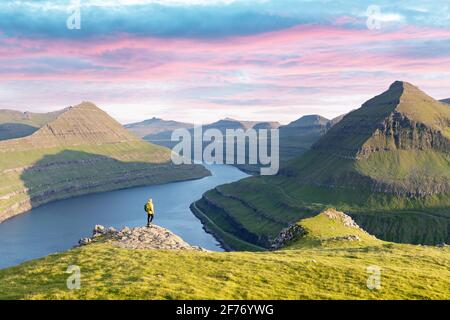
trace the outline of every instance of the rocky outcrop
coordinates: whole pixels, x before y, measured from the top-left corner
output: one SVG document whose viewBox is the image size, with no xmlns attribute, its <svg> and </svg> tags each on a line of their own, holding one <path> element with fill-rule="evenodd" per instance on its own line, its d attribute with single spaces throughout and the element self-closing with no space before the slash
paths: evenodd
<svg viewBox="0 0 450 320">
<path fill-rule="evenodd" d="M 290 242 L 295 239 L 299 237 L 303 236 L 307 234 L 307 231 L 301 226 L 297 224 L 293 224 L 286 228 L 282 229 L 278 236 L 272 240 L 271 245 L 271 249 L 273 250 L 277 250 L 283 247 Z"/>
<path fill-rule="evenodd" d="M 364 231 L 351 217 L 342 212 L 334 210 L 335 209 L 329 209 L 325 211 L 322 213 L 328 217 L 328 218 L 336 220 L 339 220 L 344 226 L 357 229 Z"/>
<path fill-rule="evenodd" d="M 183 250 L 208 251 L 200 247 L 190 245 L 169 230 L 156 225 L 151 225 L 148 227 L 137 227 L 133 228 L 125 227 L 121 230 L 117 230 L 112 227 L 107 228 L 101 225 L 96 225 L 93 230 L 93 234 L 91 238 L 83 238 L 79 240 L 79 246 L 86 245 L 100 241 L 106 241 L 117 247 L 129 249 L 143 249 L 166 250 Z"/>
<path fill-rule="evenodd" d="M 281 230 L 277 237 L 271 241 L 271 250 L 277 250 L 290 244 L 292 241 L 308 235 L 309 231 L 299 222 L 291 225 Z M 338 211 L 334 209 L 329 209 L 321 213 L 330 219 L 339 221 L 339 223 L 346 227 L 356 229 L 363 232 L 367 234 L 351 217 L 342 212 Z M 361 239 L 358 235 L 352 234 L 347 234 L 345 235 L 332 237 L 320 240 L 324 241 L 361 241 Z"/>
</svg>

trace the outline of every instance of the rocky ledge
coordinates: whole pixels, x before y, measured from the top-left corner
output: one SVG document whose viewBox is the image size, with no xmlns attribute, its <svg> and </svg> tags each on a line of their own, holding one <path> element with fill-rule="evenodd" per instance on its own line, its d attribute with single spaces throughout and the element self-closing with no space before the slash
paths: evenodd
<svg viewBox="0 0 450 320">
<path fill-rule="evenodd" d="M 121 230 L 117 230 L 112 227 L 107 228 L 101 225 L 96 225 L 93 230 L 93 236 L 90 238 L 83 238 L 79 240 L 79 246 L 87 245 L 93 242 L 101 240 L 111 243 L 115 246 L 128 249 L 144 249 L 167 250 L 183 250 L 208 251 L 200 247 L 190 245 L 169 230 L 156 225 L 150 225 L 150 227 L 137 227 L 133 228 L 125 227 Z"/>
</svg>

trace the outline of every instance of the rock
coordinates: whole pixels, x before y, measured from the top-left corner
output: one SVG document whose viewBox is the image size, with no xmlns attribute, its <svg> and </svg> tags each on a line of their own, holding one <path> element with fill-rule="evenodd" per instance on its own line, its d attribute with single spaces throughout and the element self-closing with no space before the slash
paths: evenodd
<svg viewBox="0 0 450 320">
<path fill-rule="evenodd" d="M 83 246 L 88 244 L 91 243 L 92 239 L 91 241 L 91 238 L 85 237 L 86 238 L 81 238 L 78 242 L 79 246 Z"/>
<path fill-rule="evenodd" d="M 110 227 L 107 229 L 107 233 L 112 234 L 116 233 L 117 231 L 114 227 Z"/>
<path fill-rule="evenodd" d="M 106 233 L 106 228 L 102 225 L 95 225 L 94 229 L 93 230 L 93 236 L 97 235 L 98 234 L 102 235 Z"/>
<path fill-rule="evenodd" d="M 209 251 L 200 247 L 190 245 L 169 230 L 152 224 L 150 227 L 139 227 L 133 228 L 125 227 L 119 231 L 112 227 L 106 228 L 101 225 L 95 225 L 93 232 L 93 238 L 97 240 L 97 239 L 105 237 L 106 241 L 110 241 L 114 245 L 122 248 L 133 249 L 150 249 L 173 250 L 184 250 Z M 88 238 L 84 238 L 79 241 L 80 245 L 85 245 L 91 243 L 92 239 Z"/>
<path fill-rule="evenodd" d="M 357 223 L 349 216 L 342 212 L 337 211 L 333 209 L 328 209 L 323 213 L 331 219 L 337 219 L 341 221 L 345 226 L 358 229 L 361 229 Z"/>
<path fill-rule="evenodd" d="M 281 230 L 281 231 L 277 237 L 271 241 L 271 249 L 275 250 L 279 249 L 295 238 L 305 235 L 307 233 L 305 229 L 299 225 L 298 224 L 294 224 L 290 226 Z"/>
<path fill-rule="evenodd" d="M 335 241 L 361 241 L 361 238 L 359 236 L 355 235 L 344 235 L 346 236 L 334 237 L 328 239 L 326 240 Z"/>
</svg>

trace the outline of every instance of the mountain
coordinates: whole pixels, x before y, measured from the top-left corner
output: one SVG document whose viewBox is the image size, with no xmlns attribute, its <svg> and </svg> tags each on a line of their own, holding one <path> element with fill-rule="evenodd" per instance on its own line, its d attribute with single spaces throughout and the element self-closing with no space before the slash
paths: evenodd
<svg viewBox="0 0 450 320">
<path fill-rule="evenodd" d="M 153 299 L 190 300 L 201 299 L 260 300 L 283 299 L 291 300 L 300 299 L 437 299 L 448 300 L 450 296 L 449 247 L 418 246 L 392 243 L 382 241 L 368 234 L 343 213 L 330 208 L 314 217 L 297 221 L 278 235 L 277 242 L 281 247 L 277 251 L 253 252 L 204 252 L 188 247 L 181 239 L 160 227 L 125 229 L 120 232 L 107 229 L 103 235 L 97 234 L 90 243 L 63 253 L 54 254 L 10 268 L 0 270 L 0 299 L 148 299 L 150 291 Z M 81 290 L 68 290 L 61 272 L 67 269 L 68 262 L 74 261 L 83 268 Z M 375 289 L 377 271 L 381 272 L 381 290 Z M 166 250 L 154 250 L 133 249 L 143 247 L 160 247 Z"/>
<path fill-rule="evenodd" d="M 225 134 L 225 129 L 241 129 L 245 130 L 253 128 L 256 129 L 276 129 L 281 125 L 277 122 L 267 122 L 249 121 L 245 121 L 237 120 L 230 118 L 226 118 L 204 126 L 204 130 L 211 129 L 217 129 L 221 130 L 221 132 Z"/>
<path fill-rule="evenodd" d="M 31 134 L 47 123 L 55 119 L 62 111 L 51 112 L 47 113 L 40 113 L 22 112 L 13 110 L 5 109 L 0 109 L 0 140 L 12 139 L 26 136 Z"/>
<path fill-rule="evenodd" d="M 319 115 L 306 115 L 286 125 L 279 128 L 280 138 L 280 161 L 283 163 L 294 157 L 302 154 L 308 150 L 321 136 L 325 134 L 329 127 L 329 120 Z"/>
<path fill-rule="evenodd" d="M 256 130 L 265 129 L 279 129 L 280 137 L 280 160 L 284 162 L 295 156 L 301 155 L 310 148 L 312 144 L 316 142 L 332 125 L 329 120 L 318 115 L 309 115 L 303 117 L 284 126 L 277 122 L 273 122 L 244 121 L 227 118 L 203 126 L 203 130 L 214 129 L 218 129 L 225 135 L 227 129 L 237 130 L 238 129 L 246 130 L 252 128 Z M 175 126 L 171 129 L 163 130 L 144 136 L 144 139 L 153 143 L 170 148 L 174 147 L 177 143 L 171 141 L 172 130 L 177 128 Z M 259 174 L 260 164 L 254 165 L 244 164 L 246 165 L 236 165 L 239 169 L 252 174 Z M 125 127 L 136 133 L 136 128 Z"/>
<path fill-rule="evenodd" d="M 449 99 L 444 99 L 439 101 L 446 103 L 446 104 L 450 104 L 450 97 Z"/>
<path fill-rule="evenodd" d="M 235 130 L 240 129 L 245 130 L 253 128 L 258 130 L 261 129 L 276 129 L 281 125 L 277 122 L 242 121 L 230 118 L 226 118 L 209 124 L 203 125 L 203 132 L 209 129 L 218 129 L 225 137 L 227 129 Z M 172 131 L 179 128 L 184 128 L 189 130 L 193 137 L 193 124 L 186 124 L 184 127 L 175 122 L 177 124 L 172 127 L 168 126 L 163 130 L 144 136 L 145 140 L 155 144 L 163 146 L 172 149 L 178 142 L 171 140 Z M 254 173 L 259 170 L 259 166 L 255 165 L 235 165 L 240 169 L 247 172 Z M 131 128 L 126 125 L 126 128 L 134 132 L 136 131 L 136 128 Z M 204 147 L 209 143 L 203 142 Z M 164 121 L 167 122 L 174 122 L 172 121 Z M 226 156 L 224 153 L 224 159 Z"/>
<path fill-rule="evenodd" d="M 132 132 L 138 136 L 142 138 L 153 135 L 181 128 L 193 128 L 193 124 L 175 121 L 171 120 L 164 120 L 159 118 L 153 117 L 153 118 L 145 120 L 141 122 L 128 124 L 124 126 L 124 127 Z"/>
<path fill-rule="evenodd" d="M 430 97 L 411 84 L 399 81 L 392 84 L 388 90 L 363 104 L 360 108 L 347 114 L 302 156 L 293 158 L 282 168 L 277 176 L 248 178 L 232 184 L 220 186 L 204 194 L 203 198 L 194 205 L 212 221 L 221 221 L 220 226 L 244 241 L 266 247 L 282 228 L 299 219 L 317 214 L 321 210 L 332 206 L 350 215 L 365 229 L 380 238 L 396 242 L 434 244 L 450 241 L 450 107 Z"/>
<path fill-rule="evenodd" d="M 305 127 L 309 127 L 322 126 L 326 127 L 330 120 L 327 119 L 319 115 L 306 115 L 292 122 L 285 126 L 286 127 L 292 127 L 290 128 L 300 127 L 304 128 Z"/>
<path fill-rule="evenodd" d="M 0 221 L 48 202 L 88 193 L 105 191 L 141 185 L 156 184 L 203 177 L 209 173 L 204 167 L 195 165 L 189 166 L 176 166 L 171 164 L 171 150 L 145 142 L 128 131 L 106 113 L 91 103 L 84 102 L 79 105 L 65 109 L 53 120 L 47 123 L 31 135 L 22 138 L 0 141 Z"/>
</svg>

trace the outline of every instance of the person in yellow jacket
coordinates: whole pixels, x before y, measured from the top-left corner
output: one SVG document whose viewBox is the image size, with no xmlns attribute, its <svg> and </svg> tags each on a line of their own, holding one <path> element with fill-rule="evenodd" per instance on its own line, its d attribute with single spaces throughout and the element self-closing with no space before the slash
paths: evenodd
<svg viewBox="0 0 450 320">
<path fill-rule="evenodd" d="M 147 227 L 149 227 L 154 217 L 155 212 L 154 209 L 153 203 L 151 198 L 150 198 L 145 205 L 144 208 L 147 214 Z"/>
</svg>

